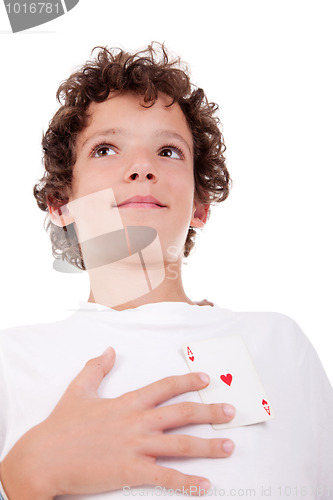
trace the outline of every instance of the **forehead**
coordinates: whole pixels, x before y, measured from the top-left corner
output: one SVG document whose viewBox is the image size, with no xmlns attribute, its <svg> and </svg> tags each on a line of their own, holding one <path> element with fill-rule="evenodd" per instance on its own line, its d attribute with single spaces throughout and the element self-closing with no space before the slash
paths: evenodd
<svg viewBox="0 0 333 500">
<path fill-rule="evenodd" d="M 129 135 L 144 136 L 151 131 L 153 133 L 157 128 L 163 131 L 163 129 L 181 135 L 188 143 L 191 149 L 193 140 L 191 131 L 185 116 L 178 103 L 171 104 L 172 100 L 170 97 L 160 93 L 155 103 L 151 106 L 143 101 L 143 97 L 127 93 L 116 94 L 112 93 L 109 98 L 101 103 L 92 102 L 88 107 L 87 112 L 88 119 L 87 125 L 80 134 L 77 142 L 81 146 L 103 130 L 121 130 Z"/>
</svg>

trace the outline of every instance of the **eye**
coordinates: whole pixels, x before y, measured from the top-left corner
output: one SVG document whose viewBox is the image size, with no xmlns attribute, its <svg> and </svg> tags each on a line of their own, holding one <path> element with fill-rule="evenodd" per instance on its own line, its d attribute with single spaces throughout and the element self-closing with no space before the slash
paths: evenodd
<svg viewBox="0 0 333 500">
<path fill-rule="evenodd" d="M 169 158 L 173 159 L 177 159 L 179 160 L 184 158 L 184 154 L 180 148 L 178 147 L 173 146 L 169 145 L 171 146 L 166 146 L 161 149 L 159 153 L 160 156 Z"/>
<path fill-rule="evenodd" d="M 104 157 L 111 156 L 116 154 L 114 147 L 108 144 L 98 144 L 92 148 L 91 155 L 92 157 L 99 158 Z"/>
</svg>

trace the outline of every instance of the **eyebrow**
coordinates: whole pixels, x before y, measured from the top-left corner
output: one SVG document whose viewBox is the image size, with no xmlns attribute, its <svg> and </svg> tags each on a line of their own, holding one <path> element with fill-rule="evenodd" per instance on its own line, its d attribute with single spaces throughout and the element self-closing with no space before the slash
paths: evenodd
<svg viewBox="0 0 333 500">
<path fill-rule="evenodd" d="M 127 136 L 129 135 L 127 131 L 123 129 L 119 128 L 108 128 L 110 129 L 101 130 L 96 132 L 90 136 L 84 141 L 82 145 L 82 150 L 87 143 L 93 140 L 98 137 L 103 138 L 112 135 L 120 135 Z M 157 137 L 168 137 L 172 139 L 178 140 L 185 146 L 186 146 L 190 153 L 193 153 L 188 143 L 183 136 L 176 132 L 172 130 L 164 129 L 156 129 L 153 135 Z"/>
<path fill-rule="evenodd" d="M 106 137 L 106 136 L 118 134 L 119 135 L 128 135 L 124 129 L 114 128 L 108 128 L 110 129 L 101 130 L 96 132 L 90 136 L 84 141 L 82 145 L 82 150 L 86 144 L 91 141 L 98 137 Z"/>
<path fill-rule="evenodd" d="M 188 143 L 183 136 L 171 130 L 159 129 L 157 129 L 154 134 L 157 137 L 169 137 L 178 140 L 185 146 L 186 146 L 190 153 L 192 152 L 190 147 Z"/>
</svg>

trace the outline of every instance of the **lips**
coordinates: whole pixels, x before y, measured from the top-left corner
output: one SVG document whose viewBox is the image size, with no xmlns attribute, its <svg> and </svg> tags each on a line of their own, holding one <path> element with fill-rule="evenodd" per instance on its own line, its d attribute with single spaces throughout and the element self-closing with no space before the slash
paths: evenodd
<svg viewBox="0 0 333 500">
<path fill-rule="evenodd" d="M 130 198 L 117 205 L 119 207 L 128 205 L 129 206 L 133 206 L 140 207 L 140 205 L 149 207 L 149 205 L 160 207 L 165 207 L 165 205 L 160 201 L 156 198 L 150 195 L 146 196 L 142 196 L 138 195 Z"/>
</svg>

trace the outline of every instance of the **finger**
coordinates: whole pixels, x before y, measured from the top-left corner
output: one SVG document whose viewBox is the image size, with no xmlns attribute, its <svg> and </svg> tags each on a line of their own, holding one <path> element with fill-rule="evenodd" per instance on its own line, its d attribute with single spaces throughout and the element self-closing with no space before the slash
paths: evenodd
<svg viewBox="0 0 333 500">
<path fill-rule="evenodd" d="M 230 456 L 234 449 L 234 443 L 229 439 L 206 439 L 185 435 L 171 435 L 161 434 L 163 435 L 152 436 L 145 440 L 144 451 L 148 455 L 158 457 L 158 456 L 179 457 L 197 457 L 224 458 Z"/>
<path fill-rule="evenodd" d="M 176 494 L 180 493 L 186 495 L 202 495 L 210 488 L 210 483 L 205 477 L 186 475 L 176 470 L 160 466 L 156 464 L 152 464 L 146 465 L 146 463 L 141 472 L 142 485 L 146 484 L 149 485 L 155 485 L 156 488 L 164 488 L 164 487 L 173 491 L 168 493 Z"/>
<path fill-rule="evenodd" d="M 115 352 L 112 347 L 108 347 L 102 355 L 89 360 L 81 371 L 70 384 L 69 388 L 71 392 L 74 391 L 78 396 L 98 397 L 97 391 L 103 379 L 110 371 L 114 365 L 115 357 Z"/>
<path fill-rule="evenodd" d="M 150 427 L 156 430 L 164 430 L 190 424 L 201 424 L 205 423 L 216 424 L 229 422 L 235 416 L 235 409 L 232 405 L 226 404 L 208 404 L 189 402 L 184 402 L 153 409 L 146 413 L 145 418 L 150 420 Z"/>
<path fill-rule="evenodd" d="M 137 406 L 143 409 L 147 408 L 152 408 L 161 403 L 177 395 L 187 392 L 195 391 L 206 387 L 209 383 L 209 376 L 203 373 L 191 373 L 184 375 L 167 377 L 137 390 L 126 394 L 126 396 L 136 400 Z"/>
</svg>

